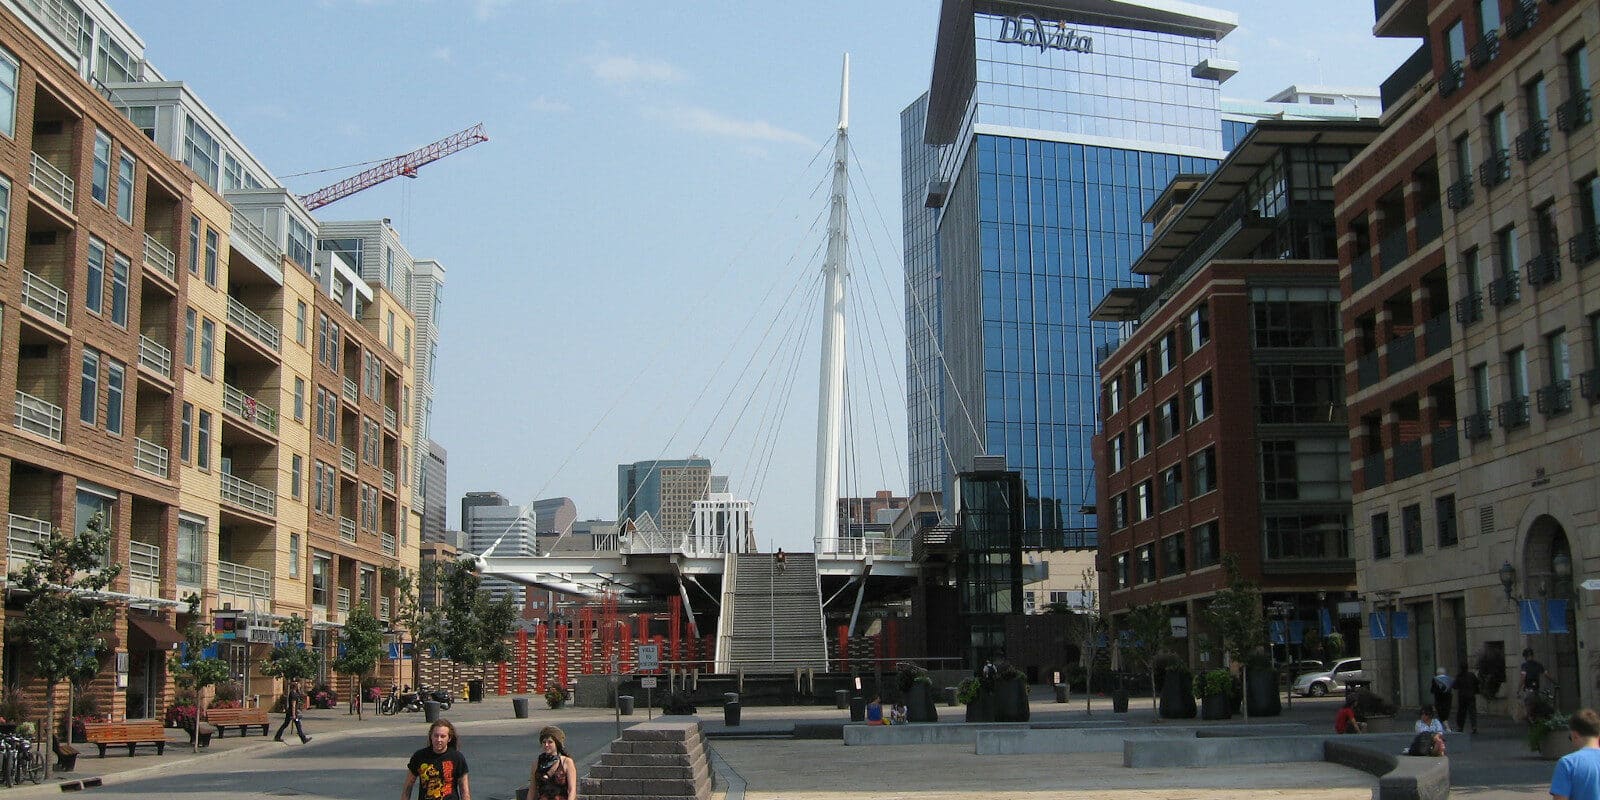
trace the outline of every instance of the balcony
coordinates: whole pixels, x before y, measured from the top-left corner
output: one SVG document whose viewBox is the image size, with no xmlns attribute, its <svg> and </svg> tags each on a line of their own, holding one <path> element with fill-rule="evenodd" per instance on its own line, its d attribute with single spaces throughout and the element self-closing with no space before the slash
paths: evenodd
<svg viewBox="0 0 1600 800">
<path fill-rule="evenodd" d="M 342 387 L 342 395 L 345 400 L 353 404 L 359 404 L 360 398 L 359 384 L 353 379 L 349 377 L 344 377 Z"/>
<path fill-rule="evenodd" d="M 1488 31 L 1476 42 L 1469 49 L 1469 63 L 1473 69 L 1481 69 L 1490 63 L 1499 55 L 1500 47 L 1500 39 L 1498 31 Z"/>
<path fill-rule="evenodd" d="M 1501 148 L 1479 165 L 1479 182 L 1487 189 L 1491 189 L 1509 180 L 1511 175 L 1509 151 Z"/>
<path fill-rule="evenodd" d="M 1357 359 L 1357 374 L 1358 388 L 1364 389 L 1376 383 L 1379 378 L 1379 353 L 1375 351 L 1361 356 Z"/>
<path fill-rule="evenodd" d="M 45 437 L 60 442 L 63 434 L 62 426 L 63 418 L 61 407 L 20 390 L 16 392 L 14 411 L 14 427 L 26 432 Z"/>
<path fill-rule="evenodd" d="M 261 403 L 240 389 L 229 384 L 224 384 L 223 408 L 228 412 L 257 428 L 275 435 L 279 427 L 279 415 L 276 409 Z"/>
<path fill-rule="evenodd" d="M 1496 410 L 1498 422 L 1502 429 L 1511 430 L 1523 427 L 1530 423 L 1530 404 L 1528 396 L 1524 395 L 1503 402 L 1497 405 Z"/>
<path fill-rule="evenodd" d="M 396 475 L 392 470 L 384 469 L 382 481 L 384 489 L 390 492 L 396 491 Z"/>
<path fill-rule="evenodd" d="M 1095 364 L 1098 365 L 1102 363 L 1120 346 L 1121 342 L 1106 342 L 1097 346 L 1095 352 Z"/>
<path fill-rule="evenodd" d="M 1386 481 L 1384 469 L 1385 465 L 1384 453 L 1380 450 L 1366 455 L 1363 461 L 1363 478 L 1365 487 L 1369 489 L 1384 485 Z"/>
<path fill-rule="evenodd" d="M 261 228 L 249 219 L 234 211 L 231 218 L 230 231 L 230 245 L 244 243 L 249 249 L 241 248 L 243 252 L 255 251 L 260 266 L 270 271 L 280 269 L 283 252 Z"/>
<path fill-rule="evenodd" d="M 23 563 L 37 560 L 42 556 L 44 543 L 51 535 L 52 525 L 47 521 L 14 514 L 9 514 L 8 537 L 8 570 L 22 569 Z"/>
<path fill-rule="evenodd" d="M 387 621 L 391 619 L 391 601 L 389 597 L 380 597 L 378 605 L 378 617 L 380 620 Z"/>
<path fill-rule="evenodd" d="M 392 556 L 396 554 L 396 538 L 394 534 L 386 532 L 381 535 L 381 547 L 384 554 Z"/>
<path fill-rule="evenodd" d="M 1568 256 L 1572 263 L 1581 267 L 1593 262 L 1600 257 L 1600 230 L 1592 227 L 1582 230 L 1568 241 Z"/>
<path fill-rule="evenodd" d="M 1520 275 L 1518 270 L 1510 270 L 1506 274 L 1492 280 L 1488 286 L 1488 294 L 1490 303 L 1497 309 L 1501 309 L 1513 303 L 1520 301 Z"/>
<path fill-rule="evenodd" d="M 161 548 L 155 545 L 137 541 L 130 541 L 129 546 L 130 550 L 129 571 L 130 577 L 137 582 L 141 580 L 159 584 L 160 579 Z"/>
<path fill-rule="evenodd" d="M 1455 317 L 1457 322 L 1464 327 L 1481 320 L 1483 313 L 1483 295 L 1475 290 L 1455 303 Z"/>
<path fill-rule="evenodd" d="M 142 438 L 135 437 L 135 465 L 137 469 L 166 479 L 169 475 L 169 452 L 168 448 Z"/>
<path fill-rule="evenodd" d="M 1390 230 L 1386 231 L 1379 244 L 1379 257 L 1382 271 L 1388 271 L 1397 267 L 1409 254 L 1406 232 L 1403 224 L 1397 224 Z"/>
<path fill-rule="evenodd" d="M 172 370 L 172 354 L 170 349 L 147 336 L 141 335 L 139 352 L 141 365 L 166 378 L 170 378 Z"/>
<path fill-rule="evenodd" d="M 355 452 L 349 448 L 345 448 L 341 447 L 341 465 L 344 470 L 351 473 L 356 473 L 358 470 L 358 460 Z"/>
<path fill-rule="evenodd" d="M 256 513 L 268 516 L 274 516 L 276 511 L 276 496 L 274 490 L 250 482 L 233 475 L 224 473 L 221 477 L 220 500 L 225 503 Z"/>
<path fill-rule="evenodd" d="M 1469 171 L 1447 188 L 1446 195 L 1446 204 L 1453 212 L 1470 206 L 1474 199 L 1474 175 Z"/>
<path fill-rule="evenodd" d="M 176 258 L 174 253 L 148 233 L 143 236 L 144 263 L 171 280 L 176 280 Z"/>
<path fill-rule="evenodd" d="M 1561 275 L 1559 254 L 1555 251 L 1538 254 L 1523 267 L 1527 274 L 1528 283 L 1536 289 L 1557 282 Z"/>
<path fill-rule="evenodd" d="M 385 425 L 391 429 L 398 429 L 398 416 L 396 412 L 393 408 L 385 407 L 384 412 L 384 419 Z"/>
<path fill-rule="evenodd" d="M 1423 471 L 1422 444 L 1421 439 L 1413 441 L 1397 443 L 1393 451 L 1394 471 L 1394 480 L 1399 481 L 1419 474 Z"/>
<path fill-rule="evenodd" d="M 67 325 L 69 297 L 67 292 L 48 280 L 24 268 L 22 298 L 23 304 L 63 325 Z"/>
<path fill-rule="evenodd" d="M 340 537 L 345 541 L 353 543 L 357 541 L 357 526 L 355 520 L 348 517 L 340 516 Z"/>
<path fill-rule="evenodd" d="M 32 152 L 30 184 L 65 210 L 72 212 L 75 207 L 75 181 L 64 172 L 52 164 L 37 152 Z"/>
<path fill-rule="evenodd" d="M 1462 418 L 1463 435 L 1469 441 L 1476 441 L 1487 440 L 1491 434 L 1490 420 L 1487 412 L 1478 412 Z"/>
<path fill-rule="evenodd" d="M 1547 417 L 1559 416 L 1572 410 L 1572 382 L 1568 380 L 1559 380 L 1540 388 L 1537 392 L 1537 407 L 1540 413 Z"/>
<path fill-rule="evenodd" d="M 1524 162 L 1532 162 L 1551 150 L 1551 139 L 1549 123 L 1543 119 L 1533 123 L 1528 129 L 1517 135 L 1515 142 L 1517 157 Z"/>
<path fill-rule="evenodd" d="M 1408 332 L 1391 339 L 1387 347 L 1388 365 L 1388 375 L 1393 376 L 1414 365 L 1417 361 L 1416 338 L 1414 332 Z"/>
<path fill-rule="evenodd" d="M 1436 468 L 1458 461 L 1460 452 L 1460 444 L 1455 427 L 1448 427 L 1435 430 L 1432 436 L 1432 467 Z"/>
<path fill-rule="evenodd" d="M 351 606 L 351 590 L 347 587 L 339 587 L 336 591 L 336 610 L 341 614 L 348 614 Z"/>
<path fill-rule="evenodd" d="M 1437 201 L 1417 211 L 1416 219 L 1416 228 L 1418 247 L 1423 247 L 1439 238 L 1442 233 L 1442 211 Z"/>
<path fill-rule="evenodd" d="M 235 298 L 229 296 L 227 308 L 227 321 L 243 330 L 253 338 L 274 352 L 279 352 L 281 344 L 281 334 L 279 329 L 264 319 Z"/>
<path fill-rule="evenodd" d="M 1371 253 L 1367 250 L 1363 250 L 1356 255 L 1352 257 L 1351 264 L 1352 284 L 1354 289 L 1358 290 L 1362 287 L 1371 282 L 1373 275 Z"/>
<path fill-rule="evenodd" d="M 1508 38 L 1516 38 L 1536 26 L 1539 20 L 1539 9 L 1537 0 L 1517 0 L 1505 20 L 1505 28 Z"/>
<path fill-rule="evenodd" d="M 1588 90 L 1583 90 L 1578 92 L 1572 97 L 1558 105 L 1556 109 L 1557 128 L 1564 133 L 1570 133 L 1592 121 L 1592 109 Z"/>
<path fill-rule="evenodd" d="M 217 580 L 219 594 L 228 594 L 270 602 L 272 595 L 272 578 L 268 571 L 244 565 L 219 560 Z"/>
<path fill-rule="evenodd" d="M 1430 357 L 1449 350 L 1452 340 L 1452 331 L 1447 314 L 1440 314 L 1425 322 L 1423 339 L 1424 345 L 1424 357 Z"/>
<path fill-rule="evenodd" d="M 1461 61 L 1455 61 L 1450 64 L 1440 76 L 1438 84 L 1441 97 L 1448 97 L 1461 89 L 1465 83 L 1466 65 Z"/>
<path fill-rule="evenodd" d="M 1600 402 L 1600 368 L 1596 368 L 1580 373 L 1580 395 L 1592 403 Z"/>
</svg>

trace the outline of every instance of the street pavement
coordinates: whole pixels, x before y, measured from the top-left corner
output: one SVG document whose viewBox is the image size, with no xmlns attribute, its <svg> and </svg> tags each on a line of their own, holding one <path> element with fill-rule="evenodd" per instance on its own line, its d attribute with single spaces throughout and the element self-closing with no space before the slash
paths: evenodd
<svg viewBox="0 0 1600 800">
<path fill-rule="evenodd" d="M 1117 755 L 1047 756 L 975 756 L 970 746 L 845 748 L 840 741 L 758 737 L 787 733 L 796 722 L 845 722 L 849 712 L 826 706 L 744 708 L 740 727 L 726 727 L 717 708 L 700 709 L 718 776 L 720 800 L 834 800 L 902 798 L 941 800 L 979 796 L 994 798 L 1116 798 L 1126 800 L 1271 797 L 1292 800 L 1368 800 L 1377 781 L 1365 773 L 1324 763 L 1173 770 L 1126 769 Z M 310 745 L 273 743 L 269 737 L 228 735 L 194 756 L 178 731 L 171 731 L 169 748 L 163 757 L 143 749 L 134 758 L 114 749 L 102 760 L 89 745 L 75 770 L 42 785 L 0 790 L 0 800 L 61 795 L 60 782 L 99 777 L 105 785 L 82 792 L 96 798 L 302 798 L 393 799 L 403 782 L 407 757 L 425 744 L 426 723 L 420 713 L 357 720 L 340 709 L 308 711 L 305 723 Z M 530 698 L 531 719 L 515 720 L 508 697 L 491 697 L 481 704 L 458 704 L 443 715 L 458 725 L 476 800 L 510 800 L 526 780 L 541 726 L 559 724 L 580 767 L 594 758 L 618 731 L 613 711 L 602 709 L 547 709 L 539 696 Z M 1543 800 L 1553 764 L 1527 752 L 1519 728 L 1509 721 L 1485 721 L 1469 752 L 1451 758 L 1453 794 L 1474 800 Z M 1035 722 L 1120 719 L 1130 724 L 1158 724 L 1147 699 L 1134 698 L 1128 715 L 1112 715 L 1107 699 L 1096 697 L 1090 717 L 1080 695 L 1064 706 L 1038 693 L 1032 703 Z M 1298 700 L 1274 722 L 1302 721 L 1316 730 L 1330 729 L 1338 699 Z M 942 720 L 961 721 L 960 708 L 940 707 Z M 645 721 L 646 711 L 622 719 L 623 726 Z M 1389 724 L 1409 729 L 1409 716 Z"/>
</svg>

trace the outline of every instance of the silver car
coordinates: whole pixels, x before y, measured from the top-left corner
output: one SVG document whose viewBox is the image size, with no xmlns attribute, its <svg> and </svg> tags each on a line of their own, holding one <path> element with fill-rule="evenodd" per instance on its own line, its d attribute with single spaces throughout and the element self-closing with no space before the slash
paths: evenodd
<svg viewBox="0 0 1600 800">
<path fill-rule="evenodd" d="M 1334 691 L 1343 691 L 1350 681 L 1363 681 L 1365 677 L 1360 657 L 1335 661 L 1330 669 L 1302 674 L 1294 683 L 1292 689 L 1297 695 L 1314 697 L 1322 696 Z"/>
</svg>

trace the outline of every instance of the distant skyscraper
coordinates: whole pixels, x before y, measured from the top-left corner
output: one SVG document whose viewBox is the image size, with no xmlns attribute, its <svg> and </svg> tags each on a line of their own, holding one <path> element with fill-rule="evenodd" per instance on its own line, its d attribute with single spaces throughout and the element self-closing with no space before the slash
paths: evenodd
<svg viewBox="0 0 1600 800">
<path fill-rule="evenodd" d="M 712 479 L 710 459 L 692 456 L 688 459 L 647 461 L 618 465 L 618 508 L 619 522 L 635 519 L 643 513 L 649 513 L 663 533 L 685 533 L 690 529 L 693 502 L 708 497 Z"/>
<path fill-rule="evenodd" d="M 537 515 L 536 530 L 540 535 L 567 533 L 577 517 L 576 506 L 569 497 L 539 499 L 529 505 L 530 510 Z"/>
<path fill-rule="evenodd" d="M 475 554 L 497 556 L 532 556 L 537 554 L 535 518 L 532 514 L 524 514 L 522 508 L 510 505 L 505 497 L 495 492 L 467 493 L 462 502 L 462 525 L 465 536 L 464 550 Z M 483 586 L 498 596 L 509 593 L 521 607 L 524 597 L 523 586 L 504 580 L 488 578 L 483 581 Z"/>
<path fill-rule="evenodd" d="M 421 537 L 424 542 L 442 542 L 446 526 L 447 466 L 447 453 L 444 447 L 429 439 L 427 458 L 423 460 L 421 473 L 423 513 Z"/>
<path fill-rule="evenodd" d="M 468 530 L 468 520 L 472 508 L 484 506 L 505 506 L 509 504 L 509 500 L 498 492 L 469 492 L 464 495 L 461 501 L 460 523 L 463 531 Z"/>
</svg>

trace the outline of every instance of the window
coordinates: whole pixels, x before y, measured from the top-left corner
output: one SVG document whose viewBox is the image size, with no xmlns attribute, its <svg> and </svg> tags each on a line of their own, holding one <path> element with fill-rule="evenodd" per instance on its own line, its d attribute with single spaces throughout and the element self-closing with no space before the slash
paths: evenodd
<svg viewBox="0 0 1600 800">
<path fill-rule="evenodd" d="M 1157 344 L 1157 362 L 1160 375 L 1164 375 L 1176 368 L 1178 343 L 1176 332 L 1170 331 L 1160 337 Z"/>
<path fill-rule="evenodd" d="M 121 109 L 127 118 L 151 140 L 155 141 L 156 123 L 156 108 L 152 106 L 126 106 Z"/>
<path fill-rule="evenodd" d="M 1339 316 L 1339 289 L 1302 288 L 1256 288 L 1251 291 L 1251 320 L 1254 346 L 1258 348 L 1336 348 L 1342 346 L 1342 331 Z"/>
<path fill-rule="evenodd" d="M 303 476 L 303 457 L 299 454 L 293 454 L 291 458 L 291 497 L 294 499 L 300 499 Z"/>
<path fill-rule="evenodd" d="M 1456 175 L 1458 181 L 1470 181 L 1475 168 L 1472 153 L 1469 134 L 1463 133 L 1454 140 L 1453 149 L 1453 156 Z"/>
<path fill-rule="evenodd" d="M 213 365 L 215 334 L 215 322 L 208 318 L 202 318 L 201 323 L 200 352 L 199 356 L 200 364 L 199 372 L 209 380 L 213 374 Z"/>
<path fill-rule="evenodd" d="M 1464 63 L 1467 57 L 1467 52 L 1463 21 L 1458 19 L 1446 29 L 1445 40 L 1446 66 Z"/>
<path fill-rule="evenodd" d="M 409 326 L 404 328 L 403 344 L 404 348 L 403 355 L 404 364 L 409 367 L 412 362 L 412 330 Z M 0 258 L 3 258 L 3 254 L 0 254 Z"/>
<path fill-rule="evenodd" d="M 1570 380 L 1571 374 L 1570 355 L 1563 330 L 1557 330 L 1545 336 L 1546 352 L 1549 362 L 1549 385 L 1556 385 Z"/>
<path fill-rule="evenodd" d="M 210 470 L 211 429 L 212 425 L 212 413 L 201 409 L 198 413 L 198 423 L 197 442 L 196 465 L 200 470 Z"/>
<path fill-rule="evenodd" d="M 1161 404 L 1158 408 L 1157 415 L 1157 425 L 1159 433 L 1159 441 L 1166 442 L 1177 436 L 1182 427 L 1181 418 L 1181 405 L 1178 397 L 1174 396 Z"/>
<path fill-rule="evenodd" d="M 1121 409 L 1123 404 L 1122 393 L 1122 382 L 1120 373 L 1111 378 L 1105 385 L 1105 391 L 1107 410 L 1107 416 L 1118 413 Z"/>
<path fill-rule="evenodd" d="M 191 274 L 199 275 L 199 262 L 200 240 L 202 225 L 199 216 L 192 216 L 189 225 L 189 240 L 188 267 Z"/>
<path fill-rule="evenodd" d="M 1349 440 L 1345 438 L 1325 439 L 1262 440 L 1260 448 L 1262 499 L 1269 500 L 1341 500 L 1350 498 L 1349 471 Z"/>
<path fill-rule="evenodd" d="M 1112 473 L 1122 470 L 1126 465 L 1126 434 L 1120 433 L 1110 439 L 1110 450 Z"/>
<path fill-rule="evenodd" d="M 1503 107 L 1496 107 L 1485 116 L 1486 136 L 1490 152 L 1489 157 L 1496 157 L 1504 154 L 1509 147 L 1510 137 L 1508 124 L 1505 112 Z"/>
<path fill-rule="evenodd" d="M 1134 506 L 1135 516 L 1134 521 L 1144 521 L 1154 516 L 1154 487 L 1152 481 L 1147 480 L 1138 484 L 1135 489 L 1135 502 Z"/>
<path fill-rule="evenodd" d="M 320 513 L 323 511 L 322 500 L 324 488 L 324 478 L 323 463 L 319 461 L 314 465 L 314 470 L 312 500 L 313 509 Z"/>
<path fill-rule="evenodd" d="M 1477 18 L 1479 25 L 1480 35 L 1487 36 L 1494 32 L 1497 32 L 1501 25 L 1499 4 L 1501 0 L 1477 0 Z"/>
<path fill-rule="evenodd" d="M 15 119 L 18 88 L 19 66 L 17 59 L 7 50 L 0 48 L 0 132 L 9 137 L 15 136 Z"/>
<path fill-rule="evenodd" d="M 1264 557 L 1273 560 L 1300 559 L 1323 560 L 1350 558 L 1348 520 L 1343 512 L 1270 513 L 1263 517 Z"/>
<path fill-rule="evenodd" d="M 1193 354 L 1206 344 L 1210 339 L 1208 306 L 1203 303 L 1194 308 L 1189 314 L 1187 319 L 1188 341 L 1188 353 Z"/>
<path fill-rule="evenodd" d="M 1542 73 L 1523 86 L 1523 91 L 1526 120 L 1526 128 L 1532 129 L 1545 123 L 1548 118 L 1548 110 L 1546 88 L 1544 77 Z"/>
<path fill-rule="evenodd" d="M 131 265 L 129 259 L 120 253 L 114 253 L 112 261 L 112 298 L 111 319 L 113 323 L 125 328 L 128 322 L 129 304 L 129 274 Z"/>
<path fill-rule="evenodd" d="M 391 310 L 386 312 L 386 324 L 385 328 L 386 346 L 392 353 L 395 349 L 395 343 L 396 339 L 395 334 L 396 320 L 394 312 Z"/>
<path fill-rule="evenodd" d="M 296 422 L 304 422 L 306 392 L 306 384 L 303 378 L 297 376 L 294 380 L 293 411 L 293 417 Z"/>
<path fill-rule="evenodd" d="M 1190 497 L 1196 497 L 1210 492 L 1216 489 L 1216 460 L 1214 448 L 1208 448 L 1190 456 L 1189 461 L 1189 472 L 1191 480 L 1191 492 Z"/>
<path fill-rule="evenodd" d="M 1261 364 L 1256 368 L 1258 422 L 1272 424 L 1298 424 L 1337 423 L 1346 421 L 1342 367 L 1337 365 L 1305 364 Z"/>
<path fill-rule="evenodd" d="M 1112 498 L 1112 524 L 1113 530 L 1121 529 L 1126 527 L 1128 523 L 1128 498 L 1125 493 L 1119 494 Z"/>
<path fill-rule="evenodd" d="M 99 353 L 93 349 L 85 347 L 82 356 L 80 403 L 80 419 L 83 423 L 93 426 L 97 420 L 99 373 Z"/>
<path fill-rule="evenodd" d="M 295 339 L 297 343 L 303 346 L 306 344 L 307 331 L 308 309 L 307 304 L 303 301 L 297 301 L 296 308 L 296 315 L 295 319 L 296 327 Z"/>
<path fill-rule="evenodd" d="M 1388 559 L 1391 554 L 1389 523 L 1387 512 L 1371 515 L 1371 525 L 1373 556 L 1375 560 Z"/>
<path fill-rule="evenodd" d="M 1581 234 L 1592 237 L 1600 223 L 1600 178 L 1592 174 L 1577 182 L 1575 203 L 1578 214 L 1578 225 Z"/>
<path fill-rule="evenodd" d="M 1161 510 L 1169 510 L 1180 504 L 1183 500 L 1182 471 L 1181 464 L 1173 464 L 1161 473 Z"/>
<path fill-rule="evenodd" d="M 9 225 L 11 192 L 11 182 L 3 177 L 0 177 L 0 262 L 6 261 L 8 255 Z"/>
<path fill-rule="evenodd" d="M 92 161 L 90 195 L 93 200 L 103 205 L 107 204 L 109 197 L 110 158 L 112 143 L 109 135 L 102 131 L 96 130 L 92 154 Z"/>
<path fill-rule="evenodd" d="M 314 240 L 312 235 L 308 229 L 296 219 L 290 218 L 289 225 L 288 257 L 309 272 L 313 267 L 313 248 Z"/>
<path fill-rule="evenodd" d="M 1150 424 L 1149 417 L 1145 417 L 1135 422 L 1133 429 L 1134 447 L 1134 456 L 1136 460 L 1145 456 L 1150 452 L 1151 447 Z"/>
<path fill-rule="evenodd" d="M 181 515 L 178 522 L 176 570 L 175 576 L 178 583 L 191 586 L 199 586 L 202 582 L 204 559 L 203 545 L 207 522 L 203 519 L 196 519 Z"/>
<path fill-rule="evenodd" d="M 121 435 L 123 431 L 123 415 L 126 366 L 108 357 L 106 429 L 110 434 Z"/>
<path fill-rule="evenodd" d="M 300 574 L 301 548 L 301 538 L 299 533 L 291 533 L 289 536 L 289 550 L 288 555 L 289 559 L 288 570 L 290 578 L 298 578 Z"/>
<path fill-rule="evenodd" d="M 1125 552 L 1114 556 L 1113 561 L 1113 572 L 1116 589 L 1124 589 L 1128 587 L 1129 583 L 1128 556 Z"/>
<path fill-rule="evenodd" d="M 1189 424 L 1194 425 L 1210 417 L 1213 411 L 1212 400 L 1212 380 L 1209 374 L 1202 377 L 1190 385 Z"/>
<path fill-rule="evenodd" d="M 185 318 L 184 360 L 187 367 L 193 369 L 196 365 L 196 336 L 197 312 L 192 308 L 187 308 Z"/>
<path fill-rule="evenodd" d="M 191 443 L 195 407 L 188 402 L 182 404 L 180 435 L 180 460 L 187 464 L 191 459 Z"/>
<path fill-rule="evenodd" d="M 208 228 L 205 233 L 205 271 L 204 278 L 207 284 L 214 287 L 218 285 L 219 237 L 217 231 Z"/>
<path fill-rule="evenodd" d="M 1440 548 L 1455 546 L 1458 542 L 1455 501 L 1454 494 L 1434 498 L 1437 543 Z"/>
<path fill-rule="evenodd" d="M 96 54 L 94 76 L 102 83 L 119 83 L 138 82 L 142 76 L 138 60 L 112 38 L 103 28 L 99 33 Z M 87 50 L 86 43 L 79 48 Z"/>
<path fill-rule="evenodd" d="M 317 553 L 312 556 L 312 571 L 311 578 L 312 602 L 314 606 L 325 607 L 329 606 L 329 576 L 331 565 L 331 557 Z"/>
<path fill-rule="evenodd" d="M 186 119 L 183 162 L 196 172 L 199 177 L 214 188 L 218 187 L 220 152 L 220 145 L 209 133 L 191 117 Z"/>
<path fill-rule="evenodd" d="M 1401 511 L 1402 533 L 1402 542 L 1403 550 L 1406 555 L 1416 555 L 1421 553 L 1423 548 L 1422 539 L 1422 526 L 1420 505 L 1413 504 L 1402 507 Z"/>
<path fill-rule="evenodd" d="M 1141 353 L 1131 362 L 1130 371 L 1133 396 L 1137 396 L 1145 391 L 1148 387 L 1148 366 L 1145 354 Z"/>
<path fill-rule="evenodd" d="M 128 152 L 121 152 L 118 168 L 118 178 L 117 215 L 122 221 L 131 225 L 133 223 L 135 194 L 134 188 L 136 167 L 134 158 Z"/>
<path fill-rule="evenodd" d="M 1529 383 L 1526 353 L 1524 348 L 1519 347 L 1507 352 L 1506 357 L 1508 400 L 1518 400 L 1527 399 Z"/>
<path fill-rule="evenodd" d="M 1161 541 L 1162 551 L 1162 572 L 1164 576 L 1173 576 L 1181 574 L 1186 571 L 1185 563 L 1186 559 L 1185 536 L 1183 532 L 1166 537 Z"/>
<path fill-rule="evenodd" d="M 1138 548 L 1136 552 L 1138 561 L 1138 575 L 1140 583 L 1147 583 L 1155 581 L 1154 549 L 1152 545 L 1145 545 Z"/>
<path fill-rule="evenodd" d="M 1486 412 L 1492 407 L 1491 394 L 1491 389 L 1487 363 L 1480 363 L 1471 367 L 1472 388 L 1476 411 L 1480 413 Z"/>
<path fill-rule="evenodd" d="M 85 298 L 85 305 L 88 310 L 96 314 L 102 313 L 103 307 L 106 247 L 103 242 L 91 237 L 89 241 L 86 275 Z"/>
<path fill-rule="evenodd" d="M 1197 526 L 1191 530 L 1191 537 L 1194 544 L 1194 568 L 1198 569 L 1220 563 L 1220 530 L 1217 521 L 1212 521 Z"/>
</svg>

